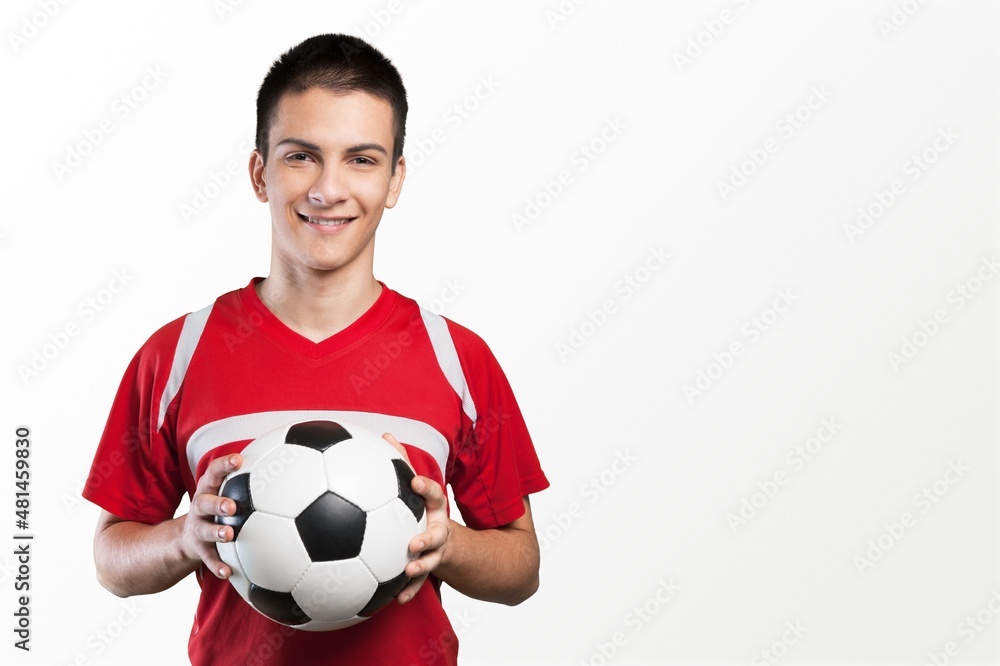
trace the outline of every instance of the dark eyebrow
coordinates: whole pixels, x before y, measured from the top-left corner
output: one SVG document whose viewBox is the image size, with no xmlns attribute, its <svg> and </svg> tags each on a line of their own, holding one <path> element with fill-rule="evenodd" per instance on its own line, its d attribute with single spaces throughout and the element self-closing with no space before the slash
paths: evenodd
<svg viewBox="0 0 1000 666">
<path fill-rule="evenodd" d="M 388 156 L 388 152 L 381 144 L 375 143 L 364 143 L 351 146 L 347 148 L 346 153 L 355 153 L 373 150 L 382 154 Z M 285 144 L 294 144 L 318 153 L 322 151 L 319 146 L 313 143 L 298 138 L 291 137 L 280 140 L 275 147 Z"/>
<path fill-rule="evenodd" d="M 319 146 L 310 142 L 297 138 L 292 137 L 283 139 L 277 143 L 275 147 L 285 144 L 294 144 L 315 152 L 320 152 Z"/>
<path fill-rule="evenodd" d="M 363 152 L 371 150 L 382 153 L 384 155 L 388 156 L 388 152 L 381 144 L 373 143 L 366 143 L 362 144 L 358 144 L 350 147 L 344 152 L 353 153 Z"/>
</svg>

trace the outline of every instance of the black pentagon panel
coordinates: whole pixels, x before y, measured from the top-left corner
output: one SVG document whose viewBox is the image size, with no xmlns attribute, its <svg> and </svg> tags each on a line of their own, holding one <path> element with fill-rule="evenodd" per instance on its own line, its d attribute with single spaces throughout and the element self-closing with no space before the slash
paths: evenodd
<svg viewBox="0 0 1000 666">
<path fill-rule="evenodd" d="M 312 620 L 297 604 L 290 593 L 272 591 L 251 583 L 249 594 L 249 600 L 254 607 L 263 614 L 276 622 L 287 625 L 301 625 Z"/>
<path fill-rule="evenodd" d="M 413 491 L 411 487 L 411 482 L 415 475 L 411 469 L 405 461 L 401 459 L 393 459 L 392 462 L 397 476 L 399 491 L 399 497 L 403 501 L 413 514 L 417 522 L 423 517 L 425 508 L 424 499 Z"/>
<path fill-rule="evenodd" d="M 296 424 L 290 427 L 286 435 L 285 443 L 308 447 L 323 452 L 335 444 L 352 438 L 351 434 L 337 422 L 323 420 L 315 420 Z"/>
<path fill-rule="evenodd" d="M 250 473 L 243 473 L 232 477 L 224 483 L 220 492 L 220 496 L 232 499 L 236 504 L 236 512 L 230 516 L 215 516 L 215 524 L 227 525 L 233 527 L 234 533 L 234 540 L 239 534 L 240 530 L 254 510 L 250 494 L 249 483 Z"/>
<path fill-rule="evenodd" d="M 389 581 L 379 584 L 371 599 L 358 614 L 364 617 L 369 617 L 392 601 L 404 588 L 410 579 L 406 575 L 404 572 Z"/>
<path fill-rule="evenodd" d="M 366 513 L 356 506 L 328 490 L 303 510 L 295 520 L 296 525 L 302 541 L 312 561 L 317 562 L 347 559 L 359 556 L 362 545 L 366 526 Z"/>
</svg>

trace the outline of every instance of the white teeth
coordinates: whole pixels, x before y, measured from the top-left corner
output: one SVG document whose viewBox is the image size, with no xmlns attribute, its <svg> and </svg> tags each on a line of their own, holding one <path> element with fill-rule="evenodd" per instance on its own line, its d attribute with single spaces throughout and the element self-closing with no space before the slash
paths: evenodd
<svg viewBox="0 0 1000 666">
<path fill-rule="evenodd" d="M 316 218 L 306 216 L 307 221 L 314 224 L 325 226 L 339 226 L 347 223 L 350 220 L 327 220 Z"/>
</svg>

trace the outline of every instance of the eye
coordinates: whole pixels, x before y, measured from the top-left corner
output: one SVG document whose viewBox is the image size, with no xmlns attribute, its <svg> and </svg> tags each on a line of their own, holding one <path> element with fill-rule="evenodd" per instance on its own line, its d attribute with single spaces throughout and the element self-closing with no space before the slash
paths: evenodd
<svg viewBox="0 0 1000 666">
<path fill-rule="evenodd" d="M 311 156 L 307 153 L 301 152 L 295 152 L 287 155 L 285 159 L 291 161 L 298 161 L 302 162 L 306 161 L 311 160 Z"/>
<path fill-rule="evenodd" d="M 356 156 L 352 161 L 357 164 L 364 166 L 375 166 L 376 162 L 370 158 L 365 156 Z"/>
</svg>

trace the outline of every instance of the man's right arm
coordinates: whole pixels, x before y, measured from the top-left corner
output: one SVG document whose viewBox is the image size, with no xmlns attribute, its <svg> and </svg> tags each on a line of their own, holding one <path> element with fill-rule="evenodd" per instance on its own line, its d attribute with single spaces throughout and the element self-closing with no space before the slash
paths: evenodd
<svg viewBox="0 0 1000 666">
<path fill-rule="evenodd" d="M 217 496 L 227 474 L 239 468 L 243 459 L 238 453 L 212 461 L 199 481 L 188 514 L 153 525 L 123 519 L 106 511 L 102 512 L 95 535 L 94 550 L 98 581 L 108 590 L 120 597 L 158 592 L 169 588 L 194 571 L 203 563 L 220 579 L 227 579 L 232 573 L 231 568 L 222 561 L 215 546 L 217 542 L 230 541 L 234 538 L 233 527 L 216 525 L 214 517 L 232 515 L 236 509 L 235 501 Z"/>
</svg>

